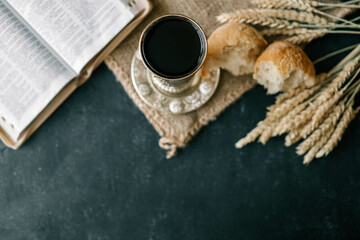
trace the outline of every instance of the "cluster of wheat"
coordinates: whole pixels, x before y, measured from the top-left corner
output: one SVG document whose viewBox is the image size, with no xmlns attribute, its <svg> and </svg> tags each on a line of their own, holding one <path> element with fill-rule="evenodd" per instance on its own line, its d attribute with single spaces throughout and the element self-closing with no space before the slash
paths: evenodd
<svg viewBox="0 0 360 240">
<path fill-rule="evenodd" d="M 296 88 L 278 96 L 274 105 L 270 106 L 265 119 L 258 123 L 257 127 L 250 132 L 247 136 L 239 140 L 236 144 L 236 148 L 241 148 L 247 144 L 258 139 L 261 143 L 265 144 L 270 137 L 281 135 L 287 133 L 285 140 L 285 145 L 289 146 L 303 139 L 303 140 L 297 147 L 297 154 L 301 155 L 305 154 L 303 163 L 308 165 L 315 157 L 319 158 L 330 153 L 340 140 L 349 123 L 353 119 L 360 109 L 359 107 L 354 109 L 354 98 L 360 89 L 360 81 L 359 77 L 360 69 L 360 43 L 351 47 L 355 49 L 350 53 L 329 72 L 317 75 L 318 80 L 316 84 L 309 88 Z M 331 54 L 319 60 L 323 60 L 335 54 Z M 336 52 L 339 53 L 350 48 L 347 48 Z"/>
<path fill-rule="evenodd" d="M 360 25 L 355 23 L 360 17 L 355 18 L 351 20 L 347 20 L 328 13 L 329 9 L 340 8 L 349 10 L 353 9 L 360 8 L 360 0 L 353 0 L 337 4 L 331 3 L 323 3 L 315 1 L 305 0 L 251 0 L 258 8 L 244 9 L 231 13 L 225 13 L 218 16 L 217 20 L 222 23 L 229 22 L 238 22 L 261 26 L 265 28 L 260 32 L 265 36 L 272 36 L 279 35 L 290 36 L 285 39 L 295 44 L 310 42 L 312 40 L 320 37 L 328 33 L 337 33 L 360 34 L 359 30 Z"/>
</svg>

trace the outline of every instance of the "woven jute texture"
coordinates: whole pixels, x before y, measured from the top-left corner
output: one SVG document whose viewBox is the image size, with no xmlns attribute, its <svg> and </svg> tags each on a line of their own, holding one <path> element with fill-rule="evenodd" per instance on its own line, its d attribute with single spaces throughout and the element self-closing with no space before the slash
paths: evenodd
<svg viewBox="0 0 360 240">
<path fill-rule="evenodd" d="M 177 154 L 177 148 L 185 147 L 190 140 L 197 134 L 202 127 L 206 125 L 212 120 L 228 106 L 239 98 L 247 91 L 256 85 L 255 81 L 249 75 L 245 76 L 235 77 L 228 73 L 223 71 L 221 74 L 221 80 L 217 89 L 214 95 L 209 102 L 199 109 L 190 113 L 179 115 L 175 115 L 168 112 L 162 112 L 150 107 L 144 103 L 137 94 L 132 84 L 130 73 L 131 62 L 133 55 L 137 48 L 140 35 L 142 31 L 150 21 L 162 15 L 172 13 L 178 13 L 186 15 L 192 18 L 201 25 L 207 35 L 220 25 L 216 21 L 216 16 L 225 12 L 231 12 L 237 9 L 252 7 L 249 0 L 164 0 L 152 0 L 154 8 L 148 17 L 119 46 L 105 61 L 107 65 L 114 73 L 117 79 L 138 108 L 142 111 L 161 137 L 159 141 L 160 147 L 167 150 L 167 159 Z M 344 15 L 346 12 L 336 15 Z"/>
</svg>

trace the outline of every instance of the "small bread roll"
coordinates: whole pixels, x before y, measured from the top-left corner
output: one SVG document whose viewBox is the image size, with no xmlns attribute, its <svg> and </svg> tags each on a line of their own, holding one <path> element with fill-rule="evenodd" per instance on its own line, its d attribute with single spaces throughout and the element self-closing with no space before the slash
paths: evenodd
<svg viewBox="0 0 360 240">
<path fill-rule="evenodd" d="M 296 87 L 302 86 L 309 87 L 315 83 L 315 70 L 313 64 L 301 48 L 287 41 L 279 40 L 281 41 L 276 41 L 268 46 L 262 53 L 256 61 L 254 68 L 253 78 L 257 80 L 259 84 L 263 85 L 267 89 L 269 94 L 273 94 L 282 91 L 286 91 Z"/>
<path fill-rule="evenodd" d="M 247 25 L 240 23 L 227 23 L 216 29 L 210 36 L 208 40 L 208 53 L 203 67 L 202 76 L 206 78 L 209 76 L 209 71 L 212 69 L 222 68 L 227 70 L 235 76 L 252 73 L 254 64 L 256 59 L 265 48 L 267 43 L 263 37 L 253 28 Z"/>
</svg>

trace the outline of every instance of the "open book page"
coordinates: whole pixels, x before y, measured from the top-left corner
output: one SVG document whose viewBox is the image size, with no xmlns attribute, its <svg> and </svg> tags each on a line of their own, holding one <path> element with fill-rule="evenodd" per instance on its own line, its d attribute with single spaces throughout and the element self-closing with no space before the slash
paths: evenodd
<svg viewBox="0 0 360 240">
<path fill-rule="evenodd" d="M 72 67 L 75 72 L 79 73 L 84 66 L 113 38 L 133 19 L 136 13 L 132 10 L 120 0 L 64 0 L 60 1 L 56 0 L 26 0 L 6 0 L 18 13 L 54 50 L 63 59 Z"/>
<path fill-rule="evenodd" d="M 6 129 L 13 139 L 16 140 L 17 136 L 26 128 L 56 95 L 75 75 L 72 70 L 66 68 L 14 15 L 0 0 L 0 118 L 1 126 Z"/>
</svg>

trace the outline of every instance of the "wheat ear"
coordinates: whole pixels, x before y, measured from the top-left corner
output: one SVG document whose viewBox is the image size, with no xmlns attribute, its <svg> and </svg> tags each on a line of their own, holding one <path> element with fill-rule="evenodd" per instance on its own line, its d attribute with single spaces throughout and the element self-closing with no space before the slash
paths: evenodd
<svg viewBox="0 0 360 240">
<path fill-rule="evenodd" d="M 323 147 L 331 136 L 332 132 L 333 131 L 327 131 L 316 143 L 316 144 L 311 147 L 311 148 L 304 157 L 303 164 L 309 164 L 315 157 L 315 156 L 319 150 Z"/>
<path fill-rule="evenodd" d="M 334 94 L 334 95 L 330 100 L 325 102 L 317 108 L 310 122 L 305 126 L 301 132 L 301 136 L 304 138 L 318 127 L 319 125 L 324 119 L 327 113 L 335 106 L 339 99 L 343 96 L 344 92 L 344 90 L 342 89 Z"/>
<path fill-rule="evenodd" d="M 235 13 L 225 13 L 218 16 L 217 15 L 217 20 L 222 23 L 229 22 L 235 22 L 251 24 L 256 25 L 267 26 L 272 28 L 276 27 L 277 28 L 297 28 L 301 25 L 300 24 L 296 22 L 290 22 L 286 20 L 282 20 L 270 17 L 264 17 L 260 15 L 256 14 L 251 16 L 240 16 Z"/>
<path fill-rule="evenodd" d="M 274 8 L 287 9 L 291 9 L 291 8 L 305 11 L 309 12 L 313 12 L 330 18 L 339 21 L 346 23 L 353 26 L 357 28 L 360 27 L 355 23 L 328 13 L 319 10 L 314 7 L 316 7 L 321 6 L 319 2 L 315 1 L 305 0 L 253 0 L 252 2 L 260 7 L 265 8 Z"/>
<path fill-rule="evenodd" d="M 313 2 L 314 1 L 300 0 L 253 0 L 252 3 L 260 7 L 265 8 L 272 8 L 289 9 L 293 8 L 294 9 L 304 10 L 305 11 L 312 12 L 316 9 L 313 8 L 319 5 Z"/>
<path fill-rule="evenodd" d="M 312 87 L 308 89 L 304 89 L 304 90 L 298 93 L 296 91 L 296 95 L 295 92 L 292 97 L 283 101 L 282 103 L 273 105 L 268 108 L 267 118 L 274 120 L 275 119 L 280 119 L 300 103 L 307 99 L 318 90 L 320 86 L 318 85 Z"/>
<path fill-rule="evenodd" d="M 347 127 L 351 121 L 355 117 L 359 110 L 358 108 L 355 112 L 352 107 L 353 103 L 351 103 L 347 108 L 344 113 L 335 129 L 330 138 L 326 143 L 321 149 L 321 150 L 317 152 L 316 157 L 319 158 L 327 155 L 331 152 L 341 139 Z"/>
<path fill-rule="evenodd" d="M 279 29 L 275 28 L 271 28 L 269 29 L 265 29 L 259 32 L 264 36 L 268 36 L 285 35 L 289 36 L 298 35 L 317 33 L 326 33 L 328 30 L 324 28 L 325 29 L 319 29 L 313 30 L 305 28 L 294 28 L 290 29 L 286 28 Z"/>
<path fill-rule="evenodd" d="M 258 141 L 264 145 L 266 144 L 266 143 L 270 138 L 271 137 L 275 127 L 277 123 L 278 122 L 273 122 L 269 124 L 264 130 L 260 136 Z"/>
<path fill-rule="evenodd" d="M 325 134 L 325 132 L 326 132 L 335 127 L 336 124 L 345 109 L 345 101 L 341 101 L 332 111 L 326 118 L 318 128 L 305 140 L 300 144 L 296 147 L 298 155 L 302 155 L 306 153 L 311 147 L 315 145 L 318 140 L 320 140 L 321 136 Z"/>
<path fill-rule="evenodd" d="M 295 143 L 301 139 L 301 130 L 302 126 L 301 126 L 297 128 L 291 129 L 285 138 L 285 143 L 284 145 L 288 147 Z"/>
<path fill-rule="evenodd" d="M 331 94 L 335 91 L 339 89 L 344 83 L 351 75 L 354 71 L 356 69 L 359 67 L 360 57 L 359 55 L 358 57 L 357 57 L 350 61 L 344 66 L 343 70 L 340 71 L 338 75 L 332 82 L 328 88 L 327 94 Z"/>
<path fill-rule="evenodd" d="M 274 106 L 282 104 L 285 100 L 289 99 L 297 95 L 304 90 L 304 87 L 299 87 L 291 89 L 290 90 L 277 96 L 276 99 Z"/>
<path fill-rule="evenodd" d="M 324 31 L 315 31 L 313 32 L 309 32 L 304 34 L 298 35 L 296 35 L 292 37 L 284 39 L 285 40 L 290 42 L 294 44 L 308 43 L 309 42 L 313 40 L 321 37 L 325 35 L 327 33 Z"/>
<path fill-rule="evenodd" d="M 273 136 L 281 135 L 282 134 L 290 130 L 292 126 L 292 119 L 293 119 L 302 111 L 308 106 L 308 102 L 304 102 L 294 107 L 287 115 L 282 118 L 280 122 L 275 128 L 273 132 Z"/>
<path fill-rule="evenodd" d="M 272 9 L 242 9 L 232 13 L 228 14 L 234 17 L 243 19 L 256 18 L 262 17 L 263 18 L 267 17 L 278 18 L 296 21 L 303 22 L 308 24 L 323 25 L 333 24 L 334 23 L 329 23 L 327 19 L 323 17 L 321 17 L 312 13 L 301 11 L 294 10 Z"/>
<path fill-rule="evenodd" d="M 250 143 L 255 141 L 262 133 L 266 128 L 267 127 L 262 120 L 261 122 L 259 122 L 255 128 L 246 135 L 247 136 L 241 139 L 237 142 L 236 141 L 235 147 L 237 148 L 241 148 Z"/>
</svg>

